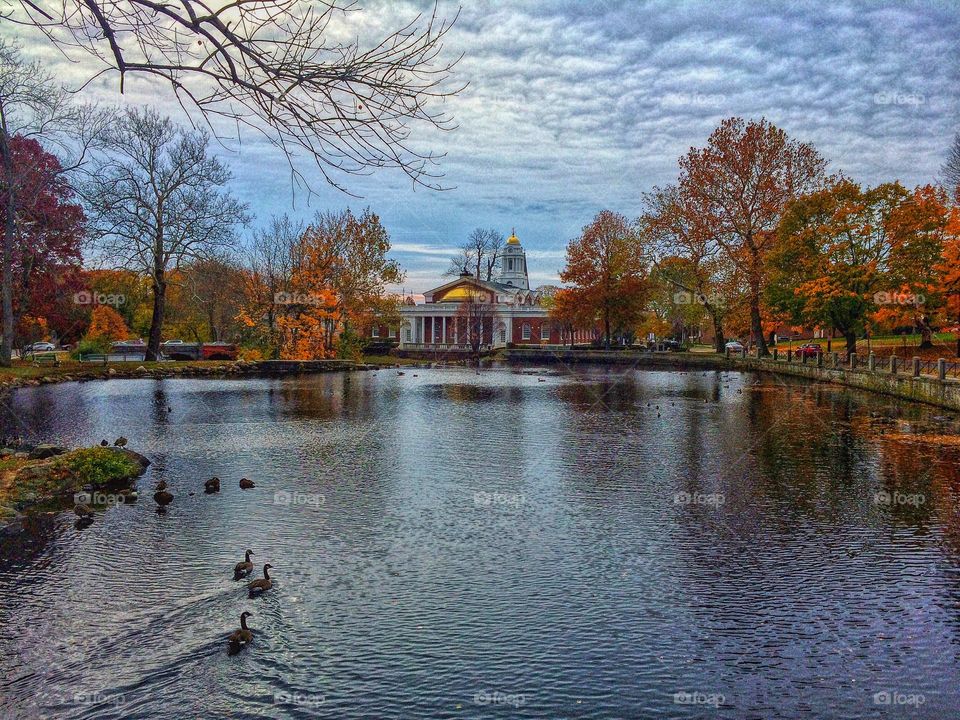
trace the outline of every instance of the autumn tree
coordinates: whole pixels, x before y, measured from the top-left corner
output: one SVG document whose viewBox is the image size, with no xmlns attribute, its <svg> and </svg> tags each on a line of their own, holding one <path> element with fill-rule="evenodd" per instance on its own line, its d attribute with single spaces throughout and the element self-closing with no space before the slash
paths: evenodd
<svg viewBox="0 0 960 720">
<path fill-rule="evenodd" d="M 303 224 L 285 215 L 272 217 L 267 225 L 254 231 L 246 252 L 246 271 L 243 277 L 243 302 L 239 317 L 247 327 L 261 334 L 256 341 L 265 348 L 268 357 L 279 357 L 280 343 L 277 324 L 278 306 L 276 300 L 278 294 L 289 291 L 294 265 L 299 263 L 299 245 L 305 229 Z"/>
<path fill-rule="evenodd" d="M 904 202 L 899 203 L 891 214 L 888 228 L 893 238 L 893 251 L 891 261 L 891 280 L 900 292 L 923 301 L 890 307 L 902 310 L 902 316 L 911 317 L 921 334 L 921 350 L 932 347 L 933 324 L 938 321 L 947 299 L 942 293 L 942 275 L 940 271 L 944 248 L 954 242 L 957 226 L 957 209 L 950 201 L 950 197 L 944 188 L 931 185 L 925 185 L 915 189 Z"/>
<path fill-rule="evenodd" d="M 890 217 L 894 210 L 910 193 L 896 182 L 865 191 L 853 182 L 843 180 L 824 189 L 801 197 L 789 204 L 784 212 L 775 242 L 771 244 L 768 259 L 771 275 L 767 293 L 772 306 L 787 311 L 795 322 L 821 325 L 838 330 L 845 338 L 848 352 L 855 352 L 858 334 L 863 333 L 868 316 L 876 308 L 874 294 L 888 290 L 894 241 L 889 232 Z"/>
<path fill-rule="evenodd" d="M 823 183 L 826 163 L 812 146 L 790 139 L 785 132 L 765 120 L 745 122 L 742 118 L 731 118 L 722 122 L 703 148 L 693 148 L 680 160 L 681 172 L 678 188 L 689 201 L 691 208 L 710 229 L 728 261 L 742 274 L 748 289 L 751 333 L 761 355 L 768 355 L 763 324 L 762 303 L 766 279 L 766 255 L 774 240 L 783 210 L 787 203 L 803 194 L 818 189 Z"/>
<path fill-rule="evenodd" d="M 727 310 L 727 302 L 723 288 L 729 281 L 733 267 L 723 250 L 706 218 L 699 213 L 693 201 L 678 186 L 656 188 L 644 196 L 645 209 L 639 220 L 639 231 L 641 239 L 653 261 L 658 278 L 673 288 L 674 310 L 683 315 L 688 322 L 698 319 L 702 312 L 708 315 L 713 326 L 715 349 L 718 353 L 724 352 L 725 340 L 723 321 Z"/>
<path fill-rule="evenodd" d="M 0 365 L 10 365 L 18 317 L 25 311 L 15 309 L 16 295 L 33 294 L 35 300 L 44 297 L 42 293 L 24 285 L 24 281 L 39 278 L 49 281 L 55 278 L 66 279 L 66 274 L 31 273 L 25 278 L 22 271 L 31 264 L 22 262 L 30 247 L 41 236 L 44 224 L 60 223 L 58 243 L 74 231 L 66 226 L 82 221 L 82 215 L 71 217 L 68 189 L 63 177 L 84 165 L 89 149 L 95 145 L 108 116 L 91 106 L 76 105 L 39 62 L 27 62 L 16 45 L 0 39 L 0 202 L 3 208 L 2 250 L 0 254 L 0 314 L 2 318 L 2 341 L 0 345 Z M 69 283 L 60 283 L 61 297 L 72 295 Z M 64 207 L 63 213 L 50 205 L 53 200 Z M 54 288 L 48 284 L 43 290 L 50 293 Z M 54 157 L 50 149 L 55 149 L 61 158 Z"/>
<path fill-rule="evenodd" d="M 235 226 L 247 222 L 246 207 L 224 189 L 232 175 L 221 161 L 209 154 L 209 137 L 206 132 L 181 129 L 152 110 L 128 110 L 110 130 L 106 138 L 108 153 L 84 190 L 102 260 L 106 262 L 142 273 L 150 278 L 153 304 L 146 354 L 148 360 L 159 359 L 170 272 L 187 262 L 197 261 L 233 247 Z"/>
<path fill-rule="evenodd" d="M 379 217 L 368 208 L 359 216 L 353 214 L 349 209 L 338 213 L 318 213 L 303 235 L 300 250 L 304 262 L 311 266 L 311 272 L 323 280 L 322 285 L 332 291 L 336 298 L 333 323 L 336 332 L 344 339 L 343 348 L 346 353 L 348 343 L 356 341 L 358 328 L 368 327 L 374 317 L 381 317 L 396 305 L 396 299 L 387 296 L 387 287 L 402 282 L 404 275 L 397 262 L 387 257 L 390 247 L 390 238 Z M 330 347 L 335 339 L 332 332 L 328 339 Z"/>
<path fill-rule="evenodd" d="M 566 253 L 566 265 L 560 274 L 561 281 L 572 284 L 576 296 L 584 305 L 584 310 L 593 312 L 603 326 L 605 345 L 609 350 L 613 331 L 632 331 L 642 315 L 645 302 L 647 270 L 638 236 L 624 216 L 605 210 L 599 213 L 591 224 L 584 227 L 581 236 L 568 242 Z"/>
<path fill-rule="evenodd" d="M 960 213 L 955 205 L 952 209 L 948 227 L 947 237 L 943 245 L 942 256 L 935 268 L 940 278 L 940 290 L 945 300 L 945 309 L 956 322 L 956 355 L 960 359 Z"/>
<path fill-rule="evenodd" d="M 450 266 L 443 275 L 457 277 L 464 273 L 468 273 L 479 280 L 484 280 L 488 282 L 494 279 L 501 265 L 502 260 L 501 255 L 505 241 L 502 233 L 492 229 L 475 228 L 470 234 L 467 240 L 451 260 Z"/>
<path fill-rule="evenodd" d="M 560 329 L 561 335 L 569 338 L 571 350 L 575 347 L 576 331 L 581 330 L 587 330 L 593 332 L 596 320 L 596 313 L 581 295 L 586 293 L 577 288 L 558 288 L 554 293 L 546 298 L 542 303 L 547 309 L 552 322 Z"/>
<path fill-rule="evenodd" d="M 55 156 L 45 151 L 38 140 L 17 136 L 10 139 L 8 149 L 16 170 L 16 186 L 12 191 L 17 195 L 13 245 L 9 268 L 11 272 L 11 315 L 15 330 L 19 330 L 24 316 L 31 316 L 31 326 L 37 318 L 44 318 L 48 328 L 59 336 L 69 335 L 72 329 L 72 299 L 80 287 L 81 245 L 84 238 L 85 216 L 62 172 L 62 166 Z M 0 199 L 0 221 L 6 223 L 9 204 Z M 8 186 L 0 186 L 1 197 Z"/>
<path fill-rule="evenodd" d="M 92 340 L 117 341 L 127 340 L 130 336 L 130 331 L 120 314 L 114 309 L 108 305 L 96 305 L 92 311 L 90 324 L 86 333 L 86 337 Z"/>
</svg>

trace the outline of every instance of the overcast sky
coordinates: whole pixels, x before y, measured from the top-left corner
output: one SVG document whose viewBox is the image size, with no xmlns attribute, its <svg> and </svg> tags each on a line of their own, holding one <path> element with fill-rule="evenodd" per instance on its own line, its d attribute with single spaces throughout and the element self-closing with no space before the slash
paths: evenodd
<svg viewBox="0 0 960 720">
<path fill-rule="evenodd" d="M 464 53 L 455 76 L 470 87 L 446 105 L 460 126 L 455 132 L 414 134 L 422 144 L 447 155 L 441 165 L 449 191 L 414 190 L 396 171 L 345 181 L 361 201 L 320 185 L 309 207 L 300 199 L 292 207 L 290 179 L 282 157 L 251 135 L 230 152 L 222 151 L 236 173 L 235 191 L 264 223 L 272 213 L 288 212 L 306 219 L 318 209 L 370 206 L 381 215 L 394 243 L 394 255 L 407 270 L 406 289 L 421 291 L 437 285 L 453 249 L 476 226 L 493 227 L 508 235 L 513 226 L 528 252 L 533 285 L 556 281 L 566 243 L 601 209 L 609 208 L 633 217 L 639 213 L 641 193 L 676 178 L 678 157 L 691 146 L 701 145 L 724 117 L 767 118 L 795 138 L 814 144 L 836 169 L 867 185 L 897 179 L 911 185 L 934 180 L 958 125 L 960 2 L 873 2 L 763 3 L 589 0 L 488 2 L 466 1 L 445 48 L 450 57 Z M 351 16 L 360 34 L 398 25 L 415 17 L 423 3 L 361 0 L 364 10 Z M 171 98 L 129 78 L 128 93 L 120 98 L 113 80 L 88 91 L 108 102 L 152 102 L 177 118 L 181 112 Z M 59 61 L 39 37 L 19 36 L 26 50 L 46 59 L 63 78 L 80 78 L 85 68 Z M 441 0 L 439 13 L 452 18 L 459 5 Z"/>
</svg>

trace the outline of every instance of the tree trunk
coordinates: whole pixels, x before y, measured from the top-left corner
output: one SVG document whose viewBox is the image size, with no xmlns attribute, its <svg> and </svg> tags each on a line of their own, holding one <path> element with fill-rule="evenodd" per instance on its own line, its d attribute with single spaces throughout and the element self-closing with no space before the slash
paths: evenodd
<svg viewBox="0 0 960 720">
<path fill-rule="evenodd" d="M 153 307 L 145 360 L 150 361 L 156 361 L 160 359 L 160 349 L 162 329 L 165 309 L 165 300 L 166 282 L 163 280 L 154 280 L 152 287 L 153 295 Z"/>
<path fill-rule="evenodd" d="M 9 367 L 12 363 L 12 354 L 14 327 L 12 295 L 13 275 L 13 251 L 16 228 L 16 196 L 14 184 L 12 153 L 8 141 L 9 137 L 4 129 L 0 129 L 0 153 L 2 157 L 7 195 L 6 219 L 3 238 L 2 259 L 2 305 L 0 309 L 2 316 L 2 341 L 0 341 L 0 366 Z"/>
<path fill-rule="evenodd" d="M 611 330 L 609 314 L 609 310 L 605 309 L 604 314 L 605 350 L 611 350 Z"/>
<path fill-rule="evenodd" d="M 918 318 L 918 322 L 921 333 L 921 342 L 919 349 L 923 350 L 933 348 L 932 337 L 932 329 L 926 316 L 922 315 Z"/>
<path fill-rule="evenodd" d="M 715 352 L 721 354 L 725 352 L 725 339 L 721 320 L 718 313 L 711 312 L 715 336 Z"/>
<path fill-rule="evenodd" d="M 846 342 L 846 350 L 848 354 L 856 353 L 856 344 L 857 342 L 856 333 L 852 331 L 847 331 L 844 335 Z"/>
<path fill-rule="evenodd" d="M 750 311 L 751 319 L 751 333 L 756 340 L 758 357 L 765 357 L 770 354 L 763 334 L 762 321 L 760 313 L 759 293 L 752 294 Z"/>
</svg>

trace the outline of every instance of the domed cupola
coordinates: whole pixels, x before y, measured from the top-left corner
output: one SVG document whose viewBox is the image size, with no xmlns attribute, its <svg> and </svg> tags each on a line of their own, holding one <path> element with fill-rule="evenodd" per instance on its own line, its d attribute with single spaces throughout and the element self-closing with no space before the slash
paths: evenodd
<svg viewBox="0 0 960 720">
<path fill-rule="evenodd" d="M 502 263 L 499 279 L 500 283 L 521 289 L 529 290 L 529 282 L 525 257 L 525 253 L 513 229 L 511 235 L 507 240 L 502 252 Z"/>
</svg>

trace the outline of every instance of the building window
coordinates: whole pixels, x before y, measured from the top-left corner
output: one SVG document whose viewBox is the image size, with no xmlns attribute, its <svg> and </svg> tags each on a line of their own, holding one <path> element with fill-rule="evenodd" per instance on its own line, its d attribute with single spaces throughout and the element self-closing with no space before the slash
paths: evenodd
<svg viewBox="0 0 960 720">
<path fill-rule="evenodd" d="M 501 344 L 506 342 L 506 330 L 505 326 L 501 325 L 499 332 L 500 340 Z"/>
<path fill-rule="evenodd" d="M 511 257 L 509 260 L 508 258 L 508 270 L 511 271 L 514 269 L 514 264 L 513 266 L 514 261 Z"/>
<path fill-rule="evenodd" d="M 527 340 L 531 339 L 531 328 L 530 324 L 525 323 L 522 327 L 522 339 Z"/>
<path fill-rule="evenodd" d="M 375 338 L 379 338 L 380 336 L 380 329 L 378 325 L 374 325 L 372 329 L 372 337 Z"/>
<path fill-rule="evenodd" d="M 411 328 L 408 326 L 404 328 L 404 341 L 407 342 L 411 342 Z"/>
<path fill-rule="evenodd" d="M 396 332 L 395 328 L 389 326 L 388 331 L 388 338 L 392 339 L 396 337 Z"/>
<path fill-rule="evenodd" d="M 550 330 L 548 324 L 543 324 L 541 327 L 541 340 L 550 340 Z"/>
</svg>

